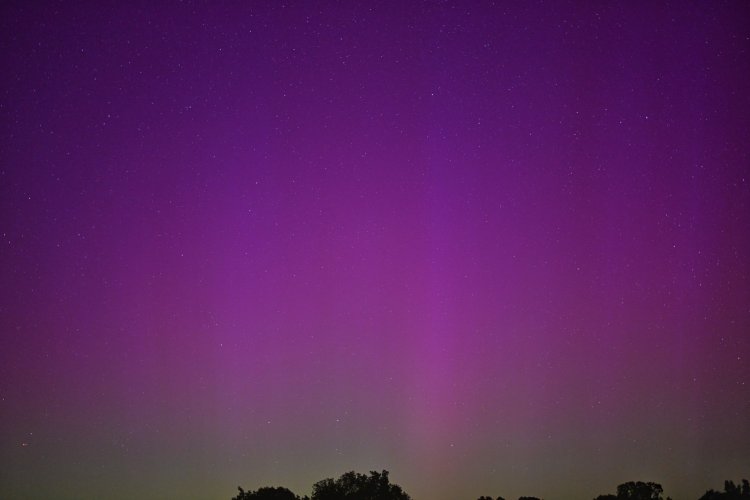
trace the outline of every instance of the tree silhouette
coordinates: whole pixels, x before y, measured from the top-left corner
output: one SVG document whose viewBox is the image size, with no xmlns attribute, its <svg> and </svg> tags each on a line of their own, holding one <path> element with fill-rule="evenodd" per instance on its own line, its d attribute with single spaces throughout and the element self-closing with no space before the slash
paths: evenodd
<svg viewBox="0 0 750 500">
<path fill-rule="evenodd" d="M 299 496 L 296 495 L 288 489 L 283 487 L 262 487 L 255 491 L 245 491 L 240 487 L 238 486 L 239 494 L 231 500 L 301 500 Z"/>
<path fill-rule="evenodd" d="M 662 496 L 663 490 L 661 484 L 650 482 L 631 482 L 620 484 L 617 488 L 617 495 L 610 494 L 604 495 L 600 495 L 594 500 L 664 500 Z M 666 500 L 671 500 L 668 496 Z"/>
<path fill-rule="evenodd" d="M 337 479 L 324 479 L 314 484 L 312 497 L 300 497 L 285 487 L 262 487 L 255 491 L 245 491 L 238 486 L 239 494 L 231 500 L 412 500 L 398 485 L 390 483 L 388 470 L 381 472 L 371 471 L 369 475 L 356 473 L 352 471 L 342 475 Z M 652 482 L 631 482 L 618 485 L 616 494 L 599 495 L 595 500 L 664 500 L 662 485 Z M 746 479 L 742 479 L 741 483 L 736 484 L 731 480 L 724 481 L 724 491 L 708 490 L 699 500 L 750 500 L 750 482 Z M 541 500 L 536 497 L 522 496 L 517 500 Z M 480 496 L 477 500 L 494 500 L 489 496 Z M 499 495 L 496 500 L 505 500 Z M 668 496 L 665 500 L 671 500 Z"/>
<path fill-rule="evenodd" d="M 742 485 L 736 485 L 731 479 L 724 482 L 724 492 L 718 492 L 714 490 L 708 490 L 699 500 L 746 500 L 750 499 L 750 484 L 747 479 L 742 479 Z"/>
<path fill-rule="evenodd" d="M 637 482 L 629 482 L 621 484 L 617 488 L 617 496 L 618 500 L 663 500 L 662 496 L 663 490 L 662 486 L 658 483 L 650 482 L 646 483 L 639 481 Z"/>
<path fill-rule="evenodd" d="M 353 472 L 344 473 L 338 480 L 325 479 L 314 484 L 312 496 L 312 500 L 411 500 L 408 494 L 404 492 L 400 486 L 390 483 L 387 469 L 381 472 L 371 471 L 369 476 Z"/>
</svg>

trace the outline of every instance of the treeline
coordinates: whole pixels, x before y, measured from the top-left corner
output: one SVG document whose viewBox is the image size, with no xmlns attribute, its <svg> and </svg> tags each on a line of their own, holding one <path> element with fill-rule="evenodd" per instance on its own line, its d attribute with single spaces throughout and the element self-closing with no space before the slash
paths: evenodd
<svg viewBox="0 0 750 500">
<path fill-rule="evenodd" d="M 232 500 L 411 500 L 408 494 L 404 492 L 400 486 L 390 483 L 388 471 L 384 470 L 381 472 L 371 471 L 369 476 L 353 472 L 347 472 L 337 479 L 325 479 L 318 482 L 313 485 L 312 497 L 300 497 L 284 487 L 266 487 L 253 491 L 245 491 L 239 486 L 239 495 Z"/>
<path fill-rule="evenodd" d="M 617 487 L 616 494 L 606 494 L 597 496 L 594 500 L 664 500 L 662 486 L 658 483 L 637 481 L 639 482 L 627 482 L 622 484 Z M 747 479 L 743 479 L 741 485 L 737 485 L 732 481 L 724 481 L 724 492 L 718 492 L 714 490 L 707 491 L 699 500 L 750 500 L 750 484 Z M 536 497 L 520 497 L 519 500 L 542 500 Z M 477 500 L 495 500 L 491 497 L 487 496 L 482 496 Z M 496 500 L 505 500 L 503 497 L 497 497 Z M 672 500 L 669 496 L 666 500 Z"/>
<path fill-rule="evenodd" d="M 410 496 L 399 486 L 390 482 L 388 471 L 384 470 L 380 472 L 372 471 L 367 475 L 348 471 L 337 479 L 324 479 L 314 484 L 311 497 L 300 497 L 285 487 L 263 487 L 253 491 L 246 491 L 239 487 L 239 494 L 231 500 L 411 500 Z M 657 482 L 625 482 L 618 486 L 615 494 L 598 495 L 594 500 L 671 500 L 670 497 L 663 498 L 663 488 Z M 709 490 L 697 500 L 750 500 L 750 483 L 744 478 L 739 485 L 730 480 L 724 482 L 724 491 Z M 502 497 L 480 496 L 478 500 L 506 500 Z M 542 500 L 536 497 L 521 496 L 518 500 Z"/>
</svg>

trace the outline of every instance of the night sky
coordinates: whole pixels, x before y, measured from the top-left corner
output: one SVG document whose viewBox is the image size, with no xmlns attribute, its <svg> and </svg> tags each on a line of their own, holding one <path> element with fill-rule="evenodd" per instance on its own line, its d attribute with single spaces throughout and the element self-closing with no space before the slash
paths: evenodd
<svg viewBox="0 0 750 500">
<path fill-rule="evenodd" d="M 675 500 L 693 500 L 725 480 L 748 477 L 750 438 L 750 8 L 749 2 L 394 2 L 17 2 L 0 6 L 0 497 L 10 499 L 229 499 L 237 489 L 279 484 L 306 495 L 315 481 L 350 471 L 386 470 L 416 500 L 471 500 L 480 495 L 534 495 L 553 500 L 591 499 L 629 480 L 658 481 Z"/>
</svg>

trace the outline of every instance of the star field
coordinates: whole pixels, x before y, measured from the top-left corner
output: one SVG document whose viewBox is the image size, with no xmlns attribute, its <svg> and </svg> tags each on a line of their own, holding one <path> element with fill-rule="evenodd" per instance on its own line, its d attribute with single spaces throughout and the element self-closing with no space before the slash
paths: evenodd
<svg viewBox="0 0 750 500">
<path fill-rule="evenodd" d="M 344 472 L 385 469 L 414 499 L 457 500 L 489 494 L 567 500 L 595 497 L 628 480 L 658 481 L 673 499 L 689 499 L 747 473 L 750 453 L 750 10 L 744 2 L 674 4 L 531 2 L 516 5 L 490 2 L 198 2 L 4 2 L 0 14 L 0 498 L 229 499 L 238 486 L 283 485 L 307 495 L 314 481 Z"/>
</svg>

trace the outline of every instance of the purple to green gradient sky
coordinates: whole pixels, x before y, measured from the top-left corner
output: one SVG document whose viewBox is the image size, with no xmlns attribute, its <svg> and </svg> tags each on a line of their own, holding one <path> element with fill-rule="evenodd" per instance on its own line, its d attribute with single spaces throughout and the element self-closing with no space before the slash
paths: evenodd
<svg viewBox="0 0 750 500">
<path fill-rule="evenodd" d="M 592 498 L 627 480 L 659 480 L 674 499 L 687 500 L 749 472 L 750 440 L 750 5 L 746 2 L 524 2 L 517 4 L 418 2 L 181 2 L 4 2 L 0 14 L 0 498 L 229 499 L 237 487 L 282 484 L 302 494 L 323 477 L 383 468 L 417 500 L 471 500 L 482 494 L 569 500 Z"/>
</svg>

